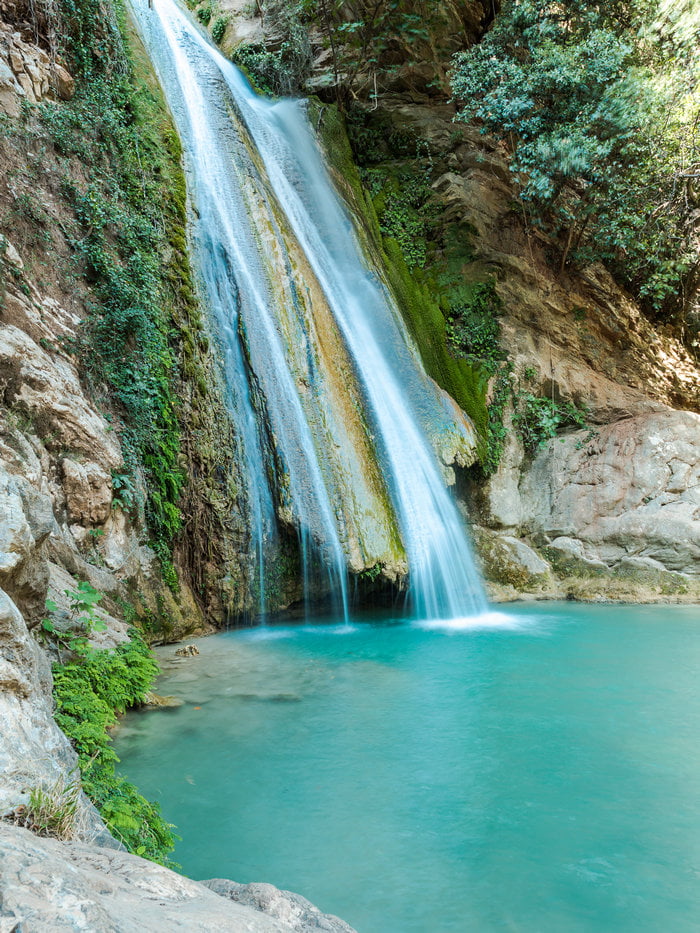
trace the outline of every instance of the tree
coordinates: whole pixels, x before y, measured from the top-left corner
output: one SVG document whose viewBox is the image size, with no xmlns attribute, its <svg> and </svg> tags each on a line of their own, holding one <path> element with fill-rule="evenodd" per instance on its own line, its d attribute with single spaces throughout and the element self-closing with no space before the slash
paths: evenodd
<svg viewBox="0 0 700 933">
<path fill-rule="evenodd" d="M 456 56 L 452 79 L 454 96 L 460 103 L 459 120 L 476 121 L 507 144 L 518 194 L 530 219 L 560 239 L 560 269 L 571 261 L 583 263 L 600 258 L 654 312 L 668 317 L 683 315 L 698 289 L 697 234 L 694 217 L 698 204 L 687 182 L 700 165 L 697 129 L 699 117 L 697 67 L 689 69 L 688 36 L 692 10 L 683 20 L 683 34 L 679 36 L 676 19 L 646 0 L 600 3 L 584 0 L 556 3 L 549 0 L 506 0 L 493 27 L 478 46 Z M 698 0 L 679 0 L 686 8 L 698 7 Z"/>
<path fill-rule="evenodd" d="M 371 96 L 377 97 L 382 75 L 390 72 L 395 65 L 391 60 L 392 52 L 420 41 L 428 41 L 430 24 L 439 12 L 429 0 L 419 0 L 409 3 L 404 0 L 307 0 L 306 9 L 320 21 L 331 54 L 336 97 L 341 108 L 345 109 L 355 94 L 355 85 L 361 74 L 372 89 Z"/>
</svg>

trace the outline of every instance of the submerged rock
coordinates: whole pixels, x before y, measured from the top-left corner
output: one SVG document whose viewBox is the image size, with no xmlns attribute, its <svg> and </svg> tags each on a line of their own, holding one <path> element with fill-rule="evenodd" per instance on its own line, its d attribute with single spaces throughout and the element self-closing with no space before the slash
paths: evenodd
<svg viewBox="0 0 700 933">
<path fill-rule="evenodd" d="M 175 653 L 178 657 L 189 657 L 196 656 L 200 654 L 199 650 L 194 644 L 189 644 L 177 649 Z"/>
<path fill-rule="evenodd" d="M 144 701 L 144 707 L 152 709 L 158 709 L 177 708 L 184 705 L 184 701 L 178 697 L 172 696 L 162 696 L 150 691 L 145 694 Z"/>
<path fill-rule="evenodd" d="M 483 572 L 487 580 L 506 585 L 510 585 L 520 590 L 547 590 L 553 583 L 549 564 L 544 560 L 525 542 L 510 536 L 502 536 L 488 529 L 475 527 L 473 533 L 481 562 Z"/>
</svg>

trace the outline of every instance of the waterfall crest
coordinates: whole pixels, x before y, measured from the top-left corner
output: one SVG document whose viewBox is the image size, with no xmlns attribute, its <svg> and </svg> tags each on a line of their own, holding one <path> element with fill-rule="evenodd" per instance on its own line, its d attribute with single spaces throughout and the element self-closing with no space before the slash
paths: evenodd
<svg viewBox="0 0 700 933">
<path fill-rule="evenodd" d="M 241 478 L 264 611 L 266 553 L 273 543 L 278 520 L 299 530 L 304 574 L 310 574 L 312 551 L 323 565 L 347 615 L 347 574 L 380 564 L 387 576 L 401 577 L 409 570 L 412 610 L 423 619 L 457 618 L 485 612 L 486 604 L 461 517 L 445 485 L 442 470 L 428 438 L 456 431 L 464 444 L 475 443 L 468 424 L 455 416 L 423 369 L 391 296 L 363 255 L 353 224 L 334 190 L 301 101 L 258 98 L 240 72 L 212 46 L 174 0 L 133 0 L 135 17 L 162 84 L 183 143 L 193 214 L 194 253 L 205 297 L 217 327 L 232 414 L 239 434 Z"/>
</svg>

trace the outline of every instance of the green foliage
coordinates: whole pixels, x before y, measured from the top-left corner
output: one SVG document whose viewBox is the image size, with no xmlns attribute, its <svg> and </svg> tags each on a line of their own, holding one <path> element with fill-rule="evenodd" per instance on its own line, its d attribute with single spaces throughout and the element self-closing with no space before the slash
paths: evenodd
<svg viewBox="0 0 700 933">
<path fill-rule="evenodd" d="M 362 580 L 372 583 L 381 575 L 382 569 L 382 565 L 378 563 L 360 572 L 359 577 Z"/>
<path fill-rule="evenodd" d="M 112 508 L 117 507 L 126 512 L 132 510 L 137 503 L 137 490 L 134 484 L 133 478 L 130 474 L 115 470 L 112 470 L 112 487 L 113 493 Z"/>
<path fill-rule="evenodd" d="M 496 472 L 500 463 L 509 430 L 516 429 L 522 440 L 526 453 L 531 457 L 550 440 L 556 438 L 563 430 L 588 428 L 588 434 L 579 447 L 591 440 L 598 433 L 588 425 L 589 413 L 585 406 L 579 406 L 568 400 L 558 400 L 537 395 L 527 386 L 537 379 L 537 370 L 526 368 L 520 380 L 515 377 L 512 363 L 507 361 L 497 364 L 491 390 L 491 395 L 488 411 L 488 440 L 485 453 L 480 459 L 479 473 L 486 478 Z M 507 427 L 505 421 L 508 408 L 511 412 L 512 428 Z"/>
<path fill-rule="evenodd" d="M 588 414 L 586 410 L 578 407 L 569 401 L 559 401 L 549 398 L 538 397 L 526 392 L 519 399 L 513 414 L 513 421 L 523 440 L 526 452 L 533 454 L 549 440 L 555 438 L 564 427 L 586 428 Z"/>
<path fill-rule="evenodd" d="M 671 315 L 687 305 L 694 289 L 692 246 L 694 199 L 688 197 L 688 173 L 700 160 L 700 142 L 694 129 L 700 112 L 697 71 L 672 43 L 658 43 L 659 35 L 651 35 L 656 6 L 643 0 L 602 4 L 587 0 L 555 5 L 542 0 L 506 0 L 493 28 L 478 46 L 456 56 L 452 90 L 462 104 L 459 119 L 480 121 L 484 129 L 504 140 L 512 151 L 511 168 L 527 218 L 562 238 L 561 268 L 570 257 L 583 264 L 599 258 L 653 310 Z"/>
<path fill-rule="evenodd" d="M 278 96 L 284 93 L 282 89 L 288 86 L 290 79 L 287 71 L 279 53 L 266 50 L 262 45 L 241 45 L 234 50 L 231 55 L 231 60 L 246 73 L 258 92 L 264 94 L 272 96 Z"/>
<path fill-rule="evenodd" d="M 175 847 L 172 827 L 163 820 L 158 807 L 141 796 L 133 785 L 116 774 L 115 765 L 118 761 L 107 731 L 116 723 L 116 714 L 124 712 L 128 707 L 142 702 L 157 672 L 157 666 L 148 648 L 133 629 L 130 641 L 120 645 L 113 651 L 93 651 L 67 664 L 54 666 L 54 694 L 56 706 L 56 722 L 72 742 L 78 754 L 84 790 L 97 807 L 111 832 L 131 851 L 162 864 L 168 864 L 167 854 Z"/>
<path fill-rule="evenodd" d="M 228 15 L 224 14 L 219 14 L 212 25 L 211 30 L 212 39 L 213 39 L 215 43 L 220 44 L 224 37 L 229 19 Z"/>
<path fill-rule="evenodd" d="M 492 376 L 506 356 L 500 345 L 500 325 L 498 319 L 501 309 L 501 303 L 496 293 L 494 280 L 476 283 L 470 287 L 468 300 L 451 306 L 447 321 L 447 334 L 449 342 L 454 351 L 473 363 L 478 364 Z"/>
<path fill-rule="evenodd" d="M 196 15 L 198 20 L 204 25 L 208 26 L 211 20 L 213 13 L 213 8 L 211 3 L 205 3 L 197 9 Z"/>
<path fill-rule="evenodd" d="M 500 463 L 504 448 L 508 430 L 504 422 L 504 417 L 507 405 L 512 400 L 513 390 L 511 378 L 513 370 L 511 363 L 505 363 L 497 370 L 493 383 L 490 402 L 488 406 L 488 424 L 486 449 L 480 460 L 479 466 L 482 474 L 487 477 L 495 473 Z"/>
<path fill-rule="evenodd" d="M 56 32 L 56 38 L 62 51 L 67 57 L 71 72 L 80 76 L 90 76 L 97 72 L 103 72 L 108 68 L 118 72 L 124 67 L 125 59 L 119 27 L 114 8 L 110 5 L 103 6 L 96 0 L 61 0 L 60 6 L 49 5 L 50 14 L 57 19 L 52 25 Z"/>
<path fill-rule="evenodd" d="M 102 596 L 87 581 L 81 581 L 74 591 L 66 590 L 65 595 L 70 599 L 71 627 L 65 632 L 58 629 L 50 617 L 42 620 L 40 632 L 43 639 L 54 643 L 58 649 L 64 648 L 76 656 L 87 657 L 92 651 L 89 642 L 90 635 L 94 632 L 100 632 L 106 630 L 106 622 L 94 611 Z M 59 608 L 51 599 L 46 599 L 46 610 L 54 614 Z"/>
<path fill-rule="evenodd" d="M 429 174 L 422 176 L 411 165 L 388 172 L 384 169 L 369 169 L 363 172 L 362 178 L 372 198 L 382 235 L 394 239 L 398 244 L 409 269 L 422 268 L 426 265 L 428 250 L 427 236 L 431 220 Z"/>
</svg>

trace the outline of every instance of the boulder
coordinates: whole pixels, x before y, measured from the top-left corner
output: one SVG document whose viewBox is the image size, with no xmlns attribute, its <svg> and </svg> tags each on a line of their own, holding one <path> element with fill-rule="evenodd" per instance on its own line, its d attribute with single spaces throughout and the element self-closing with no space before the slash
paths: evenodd
<svg viewBox="0 0 700 933">
<path fill-rule="evenodd" d="M 560 536 L 544 547 L 543 551 L 555 570 L 564 576 L 575 575 L 597 574 L 607 571 L 608 567 L 592 549 L 584 547 L 582 542 L 566 536 Z"/>
<path fill-rule="evenodd" d="M 353 928 L 336 916 L 323 913 L 305 898 L 292 892 L 278 889 L 271 884 L 263 883 L 241 884 L 224 879 L 211 879 L 201 883 L 219 894 L 237 903 L 249 906 L 271 917 L 283 922 L 290 933 L 310 933 L 315 930 L 321 933 L 354 933 Z"/>
<path fill-rule="evenodd" d="M 666 411 L 629 418 L 601 428 L 597 436 L 589 440 L 586 431 L 576 432 L 548 445 L 539 453 L 525 474 L 521 486 L 522 501 L 527 505 L 522 527 L 529 534 L 541 538 L 550 548 L 563 547 L 574 557 L 603 561 L 609 567 L 629 568 L 633 559 L 635 568 L 656 569 L 700 576 L 700 416 L 690 412 Z M 575 554 L 570 541 L 582 542 L 581 553 Z"/>
<path fill-rule="evenodd" d="M 499 584 L 510 585 L 519 590 L 530 591 L 542 591 L 550 589 L 553 583 L 550 566 L 524 541 L 507 535 L 503 535 L 485 528 L 474 527 L 472 531 L 477 552 L 486 579 Z"/>
</svg>

